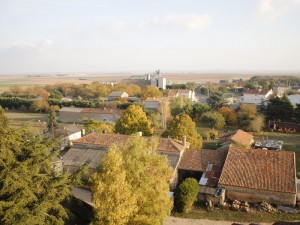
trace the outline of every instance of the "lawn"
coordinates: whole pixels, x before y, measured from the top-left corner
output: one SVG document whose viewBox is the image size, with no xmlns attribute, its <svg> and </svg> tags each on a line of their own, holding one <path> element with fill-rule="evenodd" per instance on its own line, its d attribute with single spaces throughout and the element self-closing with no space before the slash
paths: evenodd
<svg viewBox="0 0 300 225">
<path fill-rule="evenodd" d="M 284 150 L 288 151 L 292 151 L 296 152 L 296 159 L 297 171 L 300 172 L 300 133 L 292 134 L 281 133 L 275 132 L 261 132 L 259 133 L 253 133 L 254 136 L 256 141 L 261 141 L 259 140 L 267 139 L 280 140 L 284 142 L 283 147 Z"/>
<path fill-rule="evenodd" d="M 254 209 L 247 213 L 238 211 L 224 210 L 217 208 L 210 212 L 208 212 L 204 206 L 195 206 L 192 211 L 193 212 L 187 213 L 174 213 L 174 216 L 179 217 L 197 219 L 201 219 L 220 220 L 225 221 L 248 222 L 255 222 L 260 223 L 258 222 L 271 223 L 277 221 L 299 221 L 300 219 L 300 214 L 289 214 L 281 212 L 271 213 L 266 212 L 262 211 L 258 211 L 254 210 Z"/>
<path fill-rule="evenodd" d="M 48 119 L 48 114 L 34 113 L 30 113 L 10 112 L 8 111 L 5 113 L 8 118 L 9 118 L 11 127 L 15 128 L 19 128 L 25 124 L 27 124 L 29 127 L 38 132 L 41 133 L 46 129 L 47 129 L 47 125 L 46 123 Z"/>
<path fill-rule="evenodd" d="M 25 122 L 32 121 L 32 122 L 47 121 L 48 119 L 48 114 L 38 113 L 28 113 L 12 112 L 9 111 L 5 112 L 6 116 L 11 120 L 21 121 Z"/>
</svg>

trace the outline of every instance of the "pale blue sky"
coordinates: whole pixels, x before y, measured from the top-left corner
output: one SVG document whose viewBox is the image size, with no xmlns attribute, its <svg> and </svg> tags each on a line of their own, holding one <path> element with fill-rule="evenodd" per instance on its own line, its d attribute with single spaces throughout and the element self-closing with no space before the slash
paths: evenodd
<svg viewBox="0 0 300 225">
<path fill-rule="evenodd" d="M 31 73 L 46 73 L 120 71 L 152 71 L 159 68 L 163 71 L 178 70 L 191 71 L 195 70 L 204 71 L 210 70 L 217 71 L 300 71 L 300 0 L 179 0 L 39 0 L 0 0 L 0 74 Z"/>
</svg>

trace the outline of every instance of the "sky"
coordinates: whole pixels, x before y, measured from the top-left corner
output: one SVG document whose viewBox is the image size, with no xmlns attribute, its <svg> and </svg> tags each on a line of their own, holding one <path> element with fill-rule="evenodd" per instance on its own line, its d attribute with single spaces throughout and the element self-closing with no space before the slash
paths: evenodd
<svg viewBox="0 0 300 225">
<path fill-rule="evenodd" d="M 292 71 L 296 72 L 300 71 L 300 0 L 159 0 L 27 0 L 0 0 L 0 74 L 19 74 L 89 72 L 147 71 L 151 72 L 158 69 L 162 71 Z"/>
</svg>

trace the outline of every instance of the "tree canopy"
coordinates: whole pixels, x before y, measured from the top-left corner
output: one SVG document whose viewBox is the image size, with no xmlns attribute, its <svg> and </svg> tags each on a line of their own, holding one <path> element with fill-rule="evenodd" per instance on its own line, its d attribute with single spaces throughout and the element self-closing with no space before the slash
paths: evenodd
<svg viewBox="0 0 300 225">
<path fill-rule="evenodd" d="M 216 92 L 216 93 L 211 94 L 207 99 L 207 103 L 212 109 L 216 109 L 216 110 L 224 106 L 227 106 L 228 104 L 228 102 L 223 98 L 221 93 Z"/>
<path fill-rule="evenodd" d="M 268 120 L 273 120 L 288 121 L 293 121 L 294 109 L 291 103 L 288 98 L 285 95 L 281 98 L 276 97 L 272 99 L 271 99 L 265 110 L 265 114 Z"/>
<path fill-rule="evenodd" d="M 157 139 L 152 138 L 149 140 L 134 135 L 124 146 L 112 146 L 108 151 L 105 157 L 102 161 L 98 170 L 92 177 L 92 189 L 96 207 L 95 206 L 96 223 L 103 224 L 117 224 L 160 225 L 168 214 L 169 215 L 172 208 L 172 201 L 168 195 L 169 187 L 168 183 L 172 177 L 173 171 L 168 165 L 167 157 L 156 153 L 157 145 Z"/>
<path fill-rule="evenodd" d="M 138 132 L 142 132 L 144 136 L 148 136 L 153 134 L 153 128 L 151 128 L 151 123 L 148 119 L 145 112 L 143 110 L 139 105 L 130 105 L 125 111 L 120 119 L 116 122 L 115 126 L 115 130 L 117 133 L 124 134 L 133 134 Z"/>
<path fill-rule="evenodd" d="M 98 132 L 99 133 L 112 133 L 114 131 L 114 127 L 113 125 L 109 123 L 105 123 L 98 120 L 94 120 L 86 118 L 83 118 L 84 128 L 85 126 L 86 133 Z"/>
<path fill-rule="evenodd" d="M 0 161 L 0 223 L 3 224 L 63 224 L 68 215 L 61 203 L 70 195 L 70 185 L 71 181 L 66 173 L 59 174 L 54 168 L 55 157 L 56 153 L 52 151 L 55 142 L 38 137 L 27 128 L 23 128 L 15 130 L 8 127 L 6 128 L 0 127 L 0 133 L 1 137 L 0 144 L 1 148 Z"/>
<path fill-rule="evenodd" d="M 187 114 L 181 114 L 176 116 L 171 120 L 167 122 L 167 130 L 164 132 L 163 136 L 167 137 L 169 136 L 173 138 L 178 140 L 182 140 L 183 136 L 186 136 L 187 140 L 190 144 L 191 147 L 196 148 L 201 148 L 202 146 L 202 137 L 198 134 L 196 129 L 196 125 L 192 120 Z"/>
<path fill-rule="evenodd" d="M 157 87 L 153 86 L 149 86 L 151 85 L 147 86 L 143 89 L 141 94 L 141 98 L 144 100 L 149 97 L 154 97 L 158 98 L 162 96 L 162 93 Z"/>
</svg>

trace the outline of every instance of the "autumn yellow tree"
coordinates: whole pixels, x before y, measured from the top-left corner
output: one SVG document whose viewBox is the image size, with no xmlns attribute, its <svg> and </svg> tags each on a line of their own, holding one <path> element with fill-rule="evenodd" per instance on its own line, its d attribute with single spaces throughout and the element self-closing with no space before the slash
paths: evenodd
<svg viewBox="0 0 300 225">
<path fill-rule="evenodd" d="M 139 105 L 130 105 L 125 111 L 120 119 L 116 122 L 115 126 L 115 130 L 117 133 L 124 134 L 133 134 L 139 132 L 141 132 L 146 136 L 152 135 L 154 131 L 151 127 L 151 123 L 148 119 L 145 112 L 143 110 Z"/>
<path fill-rule="evenodd" d="M 143 100 L 144 100 L 149 97 L 154 97 L 158 98 L 162 96 L 162 93 L 157 87 L 153 86 L 146 86 L 143 90 L 141 95 L 142 99 Z"/>
<path fill-rule="evenodd" d="M 124 146 L 115 146 L 111 147 L 101 164 L 98 172 L 93 177 L 93 192 L 94 200 L 96 205 L 95 210 L 96 217 L 99 224 L 123 224 L 146 225 L 161 225 L 166 216 L 170 214 L 173 204 L 172 199 L 168 197 L 169 186 L 169 182 L 172 178 L 173 170 L 168 164 L 167 157 L 159 154 L 156 151 L 158 142 L 156 138 L 146 139 L 136 135 L 131 137 Z"/>
</svg>

